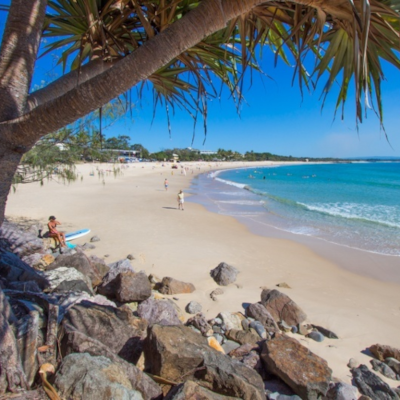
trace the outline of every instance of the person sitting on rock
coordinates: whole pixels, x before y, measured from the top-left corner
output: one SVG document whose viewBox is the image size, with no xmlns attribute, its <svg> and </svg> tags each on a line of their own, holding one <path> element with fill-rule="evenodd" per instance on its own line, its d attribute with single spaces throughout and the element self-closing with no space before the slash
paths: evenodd
<svg viewBox="0 0 400 400">
<path fill-rule="evenodd" d="M 57 239 L 60 244 L 61 247 L 66 247 L 65 233 L 61 232 L 56 229 L 57 225 L 61 225 L 62 224 L 58 221 L 57 221 L 55 216 L 49 216 L 49 221 L 47 225 L 49 230 L 49 237 L 51 237 Z"/>
</svg>

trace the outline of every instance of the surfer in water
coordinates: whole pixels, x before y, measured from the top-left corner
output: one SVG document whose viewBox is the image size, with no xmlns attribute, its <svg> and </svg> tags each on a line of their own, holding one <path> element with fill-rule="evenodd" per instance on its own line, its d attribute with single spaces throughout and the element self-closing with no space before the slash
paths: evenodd
<svg viewBox="0 0 400 400">
<path fill-rule="evenodd" d="M 57 221 L 55 216 L 49 216 L 49 221 L 47 225 L 49 230 L 49 236 L 55 238 L 59 241 L 61 247 L 66 247 L 65 233 L 61 232 L 56 229 L 57 225 L 61 225 L 62 224 L 58 221 Z"/>
</svg>

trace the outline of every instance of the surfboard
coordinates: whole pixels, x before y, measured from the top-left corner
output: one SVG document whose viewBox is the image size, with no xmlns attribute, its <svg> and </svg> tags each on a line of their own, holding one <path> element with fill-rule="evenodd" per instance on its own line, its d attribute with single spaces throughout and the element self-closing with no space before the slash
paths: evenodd
<svg viewBox="0 0 400 400">
<path fill-rule="evenodd" d="M 80 230 L 68 233 L 65 234 L 66 241 L 69 241 L 74 240 L 87 234 L 90 233 L 90 229 L 84 229 Z"/>
</svg>

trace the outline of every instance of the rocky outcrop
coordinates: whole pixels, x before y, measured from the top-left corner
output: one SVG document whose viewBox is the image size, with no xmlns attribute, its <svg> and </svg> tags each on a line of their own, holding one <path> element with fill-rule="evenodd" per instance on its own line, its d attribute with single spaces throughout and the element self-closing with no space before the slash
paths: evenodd
<svg viewBox="0 0 400 400">
<path fill-rule="evenodd" d="M 135 363 L 141 354 L 143 340 L 146 334 L 147 323 L 142 319 L 134 317 L 132 313 L 129 309 L 124 309 L 98 305 L 87 301 L 83 301 L 69 309 L 63 320 L 63 325 L 68 325 L 67 330 L 76 330 L 92 338 L 97 340 L 109 348 L 112 353 L 116 354 L 127 361 Z"/>
<path fill-rule="evenodd" d="M 351 371 L 355 382 L 361 394 L 369 397 L 375 400 L 398 400 L 399 398 L 393 389 L 392 389 L 381 379 L 375 374 L 369 370 L 367 366 L 361 365 L 357 368 L 353 368 Z"/>
<path fill-rule="evenodd" d="M 307 316 L 299 306 L 285 294 L 277 290 L 273 289 L 264 289 L 261 294 L 261 304 L 265 307 L 275 320 L 276 322 L 283 321 L 290 325 L 296 325 L 300 324 L 306 320 Z"/>
<path fill-rule="evenodd" d="M 358 391 L 356 387 L 346 383 L 342 382 L 338 382 L 336 383 L 332 383 L 324 400 L 357 400 L 359 399 L 359 395 Z"/>
<path fill-rule="evenodd" d="M 110 268 L 103 259 L 100 258 L 93 254 L 88 257 L 91 263 L 97 271 L 101 278 L 102 278 L 109 272 Z"/>
<path fill-rule="evenodd" d="M 277 376 L 281 379 L 298 395 L 302 398 L 313 400 L 325 395 L 328 390 L 332 372 L 328 366 L 326 361 L 319 357 L 303 346 L 296 340 L 280 334 L 276 334 L 275 338 L 264 342 L 262 349 L 261 358 L 267 371 Z"/>
<path fill-rule="evenodd" d="M 180 281 L 170 277 L 164 277 L 159 287 L 159 292 L 166 295 L 170 295 L 186 293 L 191 293 L 195 291 L 195 287 L 193 284 Z"/>
<path fill-rule="evenodd" d="M 105 296 L 109 297 L 114 297 L 116 291 L 117 285 L 116 279 L 119 274 L 125 272 L 135 272 L 133 268 L 128 259 L 123 259 L 109 265 L 109 271 L 103 278 L 102 282 L 97 289 L 99 293 Z"/>
<path fill-rule="evenodd" d="M 129 271 L 118 274 L 115 280 L 116 291 L 115 292 L 115 296 L 118 301 L 124 303 L 147 300 L 151 295 L 151 285 L 148 279 L 146 274 L 142 272 L 136 273 Z"/>
<path fill-rule="evenodd" d="M 95 400 L 121 399 L 140 400 L 144 399 L 138 391 L 134 390 L 123 368 L 104 357 L 93 357 L 85 353 L 83 354 L 71 354 L 63 359 L 61 366 L 56 375 L 55 386 L 61 397 L 70 399 Z"/>
<path fill-rule="evenodd" d="M 209 272 L 211 276 L 218 285 L 222 286 L 226 286 L 236 281 L 236 277 L 239 272 L 235 267 L 229 265 L 224 262 L 222 262 L 214 269 Z"/>
<path fill-rule="evenodd" d="M 387 364 L 383 362 L 378 360 L 373 359 L 370 361 L 374 370 L 381 373 L 384 376 L 390 379 L 395 380 L 400 380 L 400 376 L 398 377 L 394 370 L 387 365 Z"/>
<path fill-rule="evenodd" d="M 268 310 L 260 303 L 253 303 L 255 304 L 250 304 L 250 306 L 246 308 L 246 316 L 253 318 L 262 323 L 265 328 L 268 332 L 279 332 L 279 328 L 276 322 Z"/>
<path fill-rule="evenodd" d="M 181 326 L 166 326 L 154 325 L 149 331 L 145 344 L 145 353 L 146 369 L 153 374 L 178 383 L 188 380 L 200 381 L 202 386 L 221 394 L 248 400 L 265 399 L 263 384 L 261 377 L 253 370 L 223 354 L 209 347 L 205 338 L 187 327 Z"/>
<path fill-rule="evenodd" d="M 137 314 L 142 318 L 146 320 L 149 325 L 157 324 L 164 325 L 181 325 L 182 323 L 179 318 L 178 313 L 174 306 L 166 300 L 157 300 L 150 298 L 141 303 L 138 307 Z"/>
<path fill-rule="evenodd" d="M 387 358 L 394 358 L 399 361 L 400 361 L 400 349 L 395 348 L 390 346 L 378 344 L 375 344 L 369 347 L 370 352 L 378 359 L 378 360 L 383 361 Z"/>
<path fill-rule="evenodd" d="M 94 287 L 98 286 L 101 282 L 101 276 L 94 265 L 91 263 L 89 258 L 82 252 L 78 252 L 72 255 L 66 254 L 62 254 L 58 256 L 54 263 L 53 263 L 46 268 L 46 270 L 53 270 L 57 268 L 62 267 L 74 268 L 86 276 L 91 280 L 91 285 Z"/>
</svg>

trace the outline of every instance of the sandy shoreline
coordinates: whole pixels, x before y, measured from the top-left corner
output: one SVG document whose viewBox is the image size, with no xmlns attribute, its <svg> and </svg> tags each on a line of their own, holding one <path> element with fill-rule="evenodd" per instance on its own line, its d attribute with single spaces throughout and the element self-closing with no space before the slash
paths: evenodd
<svg viewBox="0 0 400 400">
<path fill-rule="evenodd" d="M 350 357 L 369 366 L 369 356 L 363 353 L 366 347 L 378 343 L 400 347 L 400 286 L 392 282 L 383 282 L 361 274 L 364 268 L 377 269 L 369 257 L 353 260 L 357 267 L 353 272 L 343 269 L 339 260 L 336 264 L 320 255 L 326 251 L 339 252 L 331 247 L 318 253 L 305 245 L 284 239 L 257 235 L 233 218 L 212 213 L 199 204 L 185 202 L 185 211 L 178 211 L 176 198 L 178 191 L 189 187 L 191 179 L 197 174 L 216 169 L 240 167 L 242 163 L 232 163 L 223 165 L 191 163 L 186 177 L 170 167 L 153 164 L 131 164 L 115 177 L 111 170 L 112 166 L 104 164 L 97 166 L 105 171 L 104 177 L 98 175 L 95 165 L 84 164 L 77 167 L 83 178 L 69 185 L 53 182 L 20 186 L 8 198 L 6 213 L 7 218 L 47 222 L 48 215 L 54 215 L 62 222 L 65 232 L 89 227 L 92 233 L 76 242 L 82 244 L 96 234 L 101 240 L 92 252 L 100 257 L 108 254 L 107 263 L 123 258 L 130 253 L 134 255 L 133 267 L 162 277 L 169 276 L 193 283 L 197 290 L 191 294 L 177 296 L 182 310 L 191 299 L 200 302 L 207 317 L 214 317 L 220 311 L 243 311 L 243 304 L 260 301 L 261 287 L 273 287 L 280 282 L 286 281 L 293 289 L 281 289 L 300 305 L 307 314 L 309 322 L 331 329 L 339 335 L 339 340 L 326 340 L 320 343 L 295 335 L 300 342 L 328 361 L 335 377 L 351 382 L 351 375 L 346 365 Z M 223 261 L 233 265 L 240 271 L 237 283 L 226 288 L 216 303 L 208 295 L 217 287 L 208 272 Z M 169 190 L 165 191 L 163 184 L 165 178 L 169 179 Z M 391 386 L 396 386 L 396 382 L 387 380 Z"/>
</svg>

